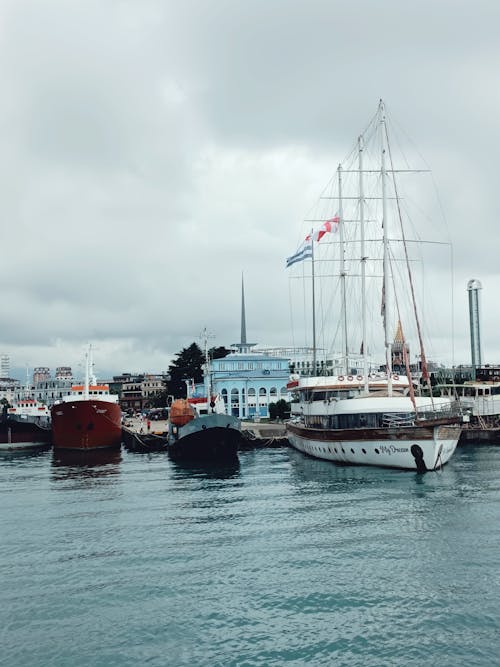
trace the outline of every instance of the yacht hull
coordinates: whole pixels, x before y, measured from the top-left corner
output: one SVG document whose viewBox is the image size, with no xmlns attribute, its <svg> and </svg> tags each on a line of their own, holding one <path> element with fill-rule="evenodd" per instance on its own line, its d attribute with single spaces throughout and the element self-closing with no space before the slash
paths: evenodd
<svg viewBox="0 0 500 667">
<path fill-rule="evenodd" d="M 436 423 L 403 428 L 326 429 L 306 427 L 302 424 L 287 424 L 287 435 L 291 445 L 305 454 L 338 463 L 356 465 L 368 465 L 413 470 L 420 472 L 437 469 L 447 463 L 455 451 L 462 427 L 455 422 L 447 423 L 442 419 L 440 423 Z"/>
</svg>

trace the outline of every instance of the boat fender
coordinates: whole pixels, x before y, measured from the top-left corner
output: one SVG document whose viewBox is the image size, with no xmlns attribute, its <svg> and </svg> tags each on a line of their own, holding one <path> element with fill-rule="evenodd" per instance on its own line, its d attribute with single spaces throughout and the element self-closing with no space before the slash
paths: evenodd
<svg viewBox="0 0 500 667">
<path fill-rule="evenodd" d="M 342 381 L 340 382 L 344 381 L 344 376 L 340 375 L 342 376 L 338 376 L 338 381 Z"/>
<path fill-rule="evenodd" d="M 399 375 L 395 374 L 393 376 L 394 381 L 395 380 L 399 380 Z"/>
<path fill-rule="evenodd" d="M 352 381 L 353 380 L 353 376 L 351 375 L 350 375 L 347 377 L 348 381 Z"/>
</svg>

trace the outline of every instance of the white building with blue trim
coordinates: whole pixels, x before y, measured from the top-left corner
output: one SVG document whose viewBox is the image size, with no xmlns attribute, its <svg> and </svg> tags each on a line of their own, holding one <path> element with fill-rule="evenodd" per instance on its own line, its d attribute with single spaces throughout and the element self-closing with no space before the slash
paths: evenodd
<svg viewBox="0 0 500 667">
<path fill-rule="evenodd" d="M 257 415 L 264 418 L 269 417 L 269 403 L 276 403 L 279 399 L 289 400 L 286 385 L 289 380 L 289 360 L 284 357 L 273 357 L 259 353 L 252 353 L 248 345 L 248 349 L 241 348 L 226 357 L 218 359 L 212 361 L 212 384 L 214 392 L 220 394 L 224 400 L 227 412 L 242 419 L 251 419 Z"/>
<path fill-rule="evenodd" d="M 213 394 L 220 394 L 224 400 L 227 413 L 243 419 L 251 419 L 257 416 L 264 418 L 269 417 L 269 403 L 275 403 L 281 399 L 289 400 L 286 386 L 290 376 L 289 367 L 289 358 L 285 356 L 272 356 L 263 352 L 252 352 L 253 343 L 247 343 L 246 336 L 246 329 L 244 287 L 242 278 L 241 341 L 232 345 L 233 351 L 228 356 L 211 361 L 211 382 Z M 199 390 L 203 395 L 203 389 L 200 385 Z"/>
</svg>

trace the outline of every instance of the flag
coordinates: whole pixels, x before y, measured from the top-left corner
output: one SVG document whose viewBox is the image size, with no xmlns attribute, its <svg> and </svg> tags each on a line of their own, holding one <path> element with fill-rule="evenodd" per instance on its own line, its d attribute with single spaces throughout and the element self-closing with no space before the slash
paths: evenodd
<svg viewBox="0 0 500 667">
<path fill-rule="evenodd" d="M 308 258 L 312 258 L 312 241 L 319 242 L 326 233 L 337 233 L 340 219 L 337 213 L 334 217 L 324 222 L 322 226 L 318 230 L 314 231 L 307 235 L 305 239 L 295 254 L 287 258 L 286 263 L 287 268 L 295 263 Z"/>
<path fill-rule="evenodd" d="M 310 234 L 304 241 L 298 249 L 295 254 L 287 258 L 286 263 L 287 268 L 294 264 L 294 263 L 299 262 L 305 259 L 312 258 L 312 244 Z"/>
<path fill-rule="evenodd" d="M 314 241 L 319 242 L 323 237 L 327 233 L 337 233 L 340 221 L 340 217 L 337 213 L 334 217 L 324 222 L 320 228 L 314 232 L 312 236 Z"/>
</svg>

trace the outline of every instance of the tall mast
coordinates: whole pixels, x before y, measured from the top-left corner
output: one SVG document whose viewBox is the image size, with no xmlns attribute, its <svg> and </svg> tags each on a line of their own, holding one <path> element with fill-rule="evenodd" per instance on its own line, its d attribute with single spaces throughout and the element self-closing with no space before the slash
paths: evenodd
<svg viewBox="0 0 500 667">
<path fill-rule="evenodd" d="M 90 343 L 87 350 L 85 353 L 85 365 L 84 388 L 84 397 L 87 401 L 89 398 L 89 388 L 90 360 L 91 346 Z"/>
<path fill-rule="evenodd" d="M 386 187 L 387 173 L 385 162 L 386 156 L 386 139 L 385 110 L 382 100 L 380 100 L 379 111 L 381 138 L 381 168 L 382 190 L 382 215 L 383 237 L 383 297 L 382 308 L 384 328 L 384 341 L 386 361 L 387 381 L 388 396 L 392 396 L 392 363 L 390 345 L 389 317 L 388 317 L 390 301 L 389 297 L 390 291 L 389 252 L 388 227 Z"/>
<path fill-rule="evenodd" d="M 209 335 L 207 330 L 205 326 L 200 337 L 203 338 L 204 346 L 205 363 L 204 366 L 204 383 L 205 391 L 207 398 L 207 412 L 211 407 L 213 410 L 212 401 L 212 386 L 211 369 L 208 346 L 208 341 Z M 212 338 L 215 336 L 211 335 L 209 336 Z"/>
<path fill-rule="evenodd" d="M 340 252 L 340 271 L 341 293 L 341 308 L 342 330 L 342 352 L 344 359 L 344 369 L 346 374 L 349 374 L 348 361 L 348 349 L 347 326 L 346 286 L 345 254 L 344 243 L 343 207 L 342 194 L 342 167 L 340 163 L 337 170 L 338 174 L 338 185 L 339 201 L 338 208 L 339 212 Z"/>
<path fill-rule="evenodd" d="M 314 255 L 314 244 L 313 231 L 311 228 L 311 245 L 312 287 L 312 325 L 313 347 L 313 365 L 312 374 L 314 377 L 317 373 L 317 357 L 316 334 L 316 324 L 315 301 L 315 278 Z"/>
<path fill-rule="evenodd" d="M 369 391 L 367 354 L 366 327 L 366 264 L 367 258 L 365 254 L 365 231 L 364 208 L 364 193 L 363 170 L 363 137 L 359 135 L 358 142 L 359 185 L 359 207 L 360 229 L 361 251 L 361 296 L 362 318 L 362 352 L 363 366 L 364 388 L 367 393 Z"/>
</svg>

